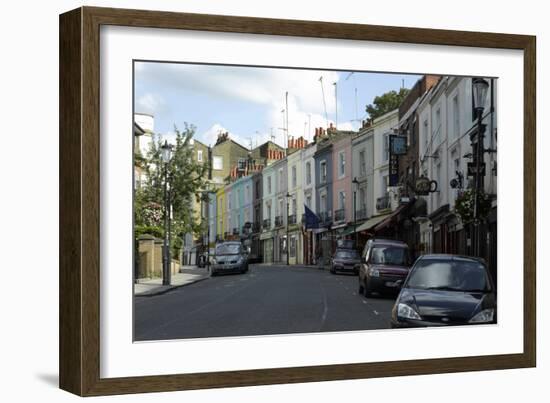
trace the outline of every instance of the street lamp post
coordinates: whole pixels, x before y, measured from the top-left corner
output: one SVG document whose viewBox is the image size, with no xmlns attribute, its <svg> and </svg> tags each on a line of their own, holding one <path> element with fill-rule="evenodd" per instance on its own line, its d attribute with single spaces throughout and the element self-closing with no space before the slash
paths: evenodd
<svg viewBox="0 0 550 403">
<path fill-rule="evenodd" d="M 352 182 L 354 186 L 353 197 L 353 213 L 354 225 L 355 243 L 355 247 L 357 250 L 358 246 L 358 239 L 357 226 L 357 222 L 356 211 L 357 213 L 356 204 L 356 198 L 357 188 L 359 183 L 356 177 L 355 176 Z"/>
<path fill-rule="evenodd" d="M 161 147 L 161 155 L 164 166 L 164 200 L 165 204 L 164 209 L 164 231 L 163 254 L 163 285 L 170 285 L 171 281 L 170 262 L 169 238 L 170 224 L 170 203 L 168 191 L 168 170 L 172 152 L 172 146 L 166 141 Z"/>
<path fill-rule="evenodd" d="M 483 190 L 483 180 L 481 172 L 484 156 L 484 128 L 482 122 L 487 93 L 489 85 L 487 81 L 482 78 L 475 78 L 472 80 L 473 88 L 473 93 L 474 109 L 477 116 L 477 124 L 476 145 L 473 149 L 473 153 L 475 165 L 475 178 L 474 201 L 474 210 L 475 242 L 475 255 L 479 257 L 481 253 L 480 218 L 479 212 L 480 204 L 480 197 Z M 474 146 L 473 141 L 471 146 Z"/>
</svg>

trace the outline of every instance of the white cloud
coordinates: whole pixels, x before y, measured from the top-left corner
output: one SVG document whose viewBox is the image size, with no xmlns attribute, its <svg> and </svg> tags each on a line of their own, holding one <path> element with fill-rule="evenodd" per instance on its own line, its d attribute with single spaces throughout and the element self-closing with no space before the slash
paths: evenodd
<svg viewBox="0 0 550 403">
<path fill-rule="evenodd" d="M 188 64 L 136 63 L 136 82 L 150 82 L 168 88 L 181 88 L 182 90 L 195 92 L 202 95 L 206 94 L 213 98 L 226 98 L 283 108 L 285 104 L 285 91 L 289 93 L 298 107 L 303 110 L 324 115 L 324 107 L 321 86 L 319 79 L 322 75 L 326 106 L 329 114 L 334 113 L 335 100 L 333 83 L 339 80 L 337 72 L 325 71 L 286 69 L 268 68 L 254 68 L 226 66 L 209 66 Z"/>
<path fill-rule="evenodd" d="M 338 72 L 330 71 L 266 68 L 253 68 L 230 66 L 218 66 L 166 63 L 136 63 L 136 82 L 161 91 L 179 91 L 187 95 L 205 97 L 224 102 L 229 102 L 234 105 L 240 102 L 253 104 L 260 105 L 266 112 L 265 126 L 254 134 L 239 135 L 217 122 L 207 130 L 197 135 L 197 139 L 207 144 L 214 144 L 220 130 L 227 131 L 234 140 L 248 147 L 252 136 L 252 145 L 260 144 L 270 139 L 273 132 L 275 142 L 284 147 L 286 136 L 281 128 L 285 127 L 282 110 L 286 108 L 285 93 L 288 92 L 288 123 L 290 136 L 298 137 L 305 134 L 306 139 L 312 140 L 315 127 L 327 127 L 328 123 L 333 123 L 336 103 L 334 83 L 339 81 Z M 139 105 L 156 109 L 162 106 L 162 101 L 150 94 L 146 94 L 137 101 Z M 341 122 L 337 123 L 339 129 L 350 130 L 359 125 L 354 122 Z M 344 115 L 343 107 L 339 101 L 338 108 L 338 115 Z M 320 77 L 322 77 L 323 92 L 321 88 Z"/>
<path fill-rule="evenodd" d="M 219 133 L 228 132 L 229 138 L 235 141 L 241 145 L 245 147 L 250 148 L 250 144 L 252 139 L 252 145 L 256 147 L 256 138 L 247 137 L 236 134 L 232 132 L 220 124 L 216 123 L 204 132 L 196 135 L 196 139 L 204 143 L 204 144 L 213 146 L 216 142 Z M 262 138 L 265 136 L 258 135 L 258 138 Z"/>
<path fill-rule="evenodd" d="M 159 109 L 163 108 L 165 106 L 165 102 L 162 97 L 151 93 L 146 93 L 138 98 L 136 101 L 136 112 L 141 113 L 146 113 L 154 115 L 158 113 Z"/>
</svg>

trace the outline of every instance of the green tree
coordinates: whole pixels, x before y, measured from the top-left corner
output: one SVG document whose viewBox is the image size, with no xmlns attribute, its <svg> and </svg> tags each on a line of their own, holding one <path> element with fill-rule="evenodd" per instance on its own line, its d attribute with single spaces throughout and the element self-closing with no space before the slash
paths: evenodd
<svg viewBox="0 0 550 403">
<path fill-rule="evenodd" d="M 199 164 L 193 157 L 192 139 L 195 133 L 195 127 L 186 123 L 183 132 L 175 128 L 175 144 L 173 144 L 172 157 L 168 165 L 162 161 L 162 152 L 163 139 L 159 138 L 152 142 L 146 156 L 140 162 L 145 171 L 145 184 L 135 191 L 134 200 L 134 209 L 136 229 L 135 233 L 136 237 L 145 230 L 149 229 L 157 234 L 164 234 L 162 215 L 159 221 L 158 209 L 164 207 L 164 187 L 165 177 L 167 177 L 170 185 L 169 192 L 172 208 L 171 235 L 174 249 L 181 249 L 181 236 L 186 233 L 194 233 L 199 230 L 201 223 L 196 221 L 193 212 L 193 199 L 200 201 L 200 189 L 205 187 L 209 166 L 205 163 Z"/>
<path fill-rule="evenodd" d="M 406 88 L 402 88 L 397 92 L 392 90 L 374 98 L 373 104 L 368 104 L 366 107 L 366 111 L 369 116 L 369 122 L 399 107 L 410 91 L 411 90 Z"/>
</svg>

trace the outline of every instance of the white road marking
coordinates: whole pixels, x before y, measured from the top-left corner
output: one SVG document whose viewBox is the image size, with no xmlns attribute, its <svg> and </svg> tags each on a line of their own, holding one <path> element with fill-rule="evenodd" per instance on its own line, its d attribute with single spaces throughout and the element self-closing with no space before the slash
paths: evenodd
<svg viewBox="0 0 550 403">
<path fill-rule="evenodd" d="M 376 310 L 372 311 L 377 315 L 379 315 L 379 314 Z"/>
</svg>

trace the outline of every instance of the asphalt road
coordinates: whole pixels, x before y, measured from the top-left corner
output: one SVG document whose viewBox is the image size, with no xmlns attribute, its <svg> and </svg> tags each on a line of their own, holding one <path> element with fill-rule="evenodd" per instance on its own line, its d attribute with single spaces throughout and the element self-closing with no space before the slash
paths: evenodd
<svg viewBox="0 0 550 403">
<path fill-rule="evenodd" d="M 278 334 L 360 330 L 389 328 L 394 296 L 381 296 L 369 299 L 358 294 L 357 276 L 346 274 L 333 275 L 325 270 L 298 267 L 251 265 L 248 273 L 244 274 L 217 276 L 158 296 L 134 298 L 134 341 Z"/>
</svg>

